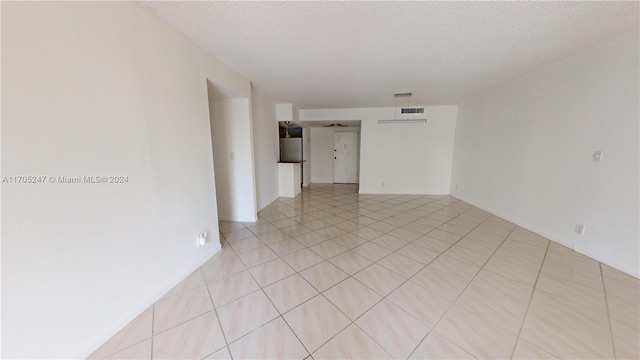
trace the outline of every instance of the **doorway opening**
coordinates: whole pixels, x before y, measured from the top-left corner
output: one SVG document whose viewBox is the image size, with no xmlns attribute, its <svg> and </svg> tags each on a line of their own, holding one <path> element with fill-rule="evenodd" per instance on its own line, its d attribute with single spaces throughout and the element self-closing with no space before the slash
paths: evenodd
<svg viewBox="0 0 640 360">
<path fill-rule="evenodd" d="M 358 132 L 333 132 L 334 140 L 333 183 L 358 183 Z"/>
</svg>

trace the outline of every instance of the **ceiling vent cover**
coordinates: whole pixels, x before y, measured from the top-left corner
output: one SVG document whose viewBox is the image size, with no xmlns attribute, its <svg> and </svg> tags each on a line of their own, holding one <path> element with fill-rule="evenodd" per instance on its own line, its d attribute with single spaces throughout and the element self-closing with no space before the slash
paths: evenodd
<svg viewBox="0 0 640 360">
<path fill-rule="evenodd" d="M 423 114 L 424 112 L 424 107 L 404 107 L 406 108 L 401 108 L 401 114 Z"/>
</svg>

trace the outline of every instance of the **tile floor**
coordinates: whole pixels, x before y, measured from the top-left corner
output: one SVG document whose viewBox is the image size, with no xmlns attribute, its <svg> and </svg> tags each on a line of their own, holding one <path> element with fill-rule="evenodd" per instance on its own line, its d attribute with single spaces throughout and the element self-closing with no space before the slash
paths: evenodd
<svg viewBox="0 0 640 360">
<path fill-rule="evenodd" d="M 312 185 L 295 199 L 279 199 L 261 212 L 257 223 L 220 222 L 222 250 L 95 352 L 91 358 L 268 359 L 355 359 L 493 358 L 497 359 L 604 358 L 640 358 L 640 281 L 449 196 L 359 195 L 354 185 Z"/>
</svg>

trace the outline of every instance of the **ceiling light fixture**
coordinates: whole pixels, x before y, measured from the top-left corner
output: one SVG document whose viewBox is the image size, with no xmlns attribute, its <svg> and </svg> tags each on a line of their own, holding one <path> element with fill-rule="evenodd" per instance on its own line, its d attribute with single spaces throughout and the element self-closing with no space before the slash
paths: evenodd
<svg viewBox="0 0 640 360">
<path fill-rule="evenodd" d="M 332 124 L 324 125 L 322 126 L 324 127 L 347 127 L 350 125 L 347 125 L 339 123 L 330 123 Z"/>
<path fill-rule="evenodd" d="M 285 138 L 291 138 L 291 135 L 290 135 L 288 130 L 290 122 L 291 121 L 285 121 L 285 130 L 286 128 L 285 133 L 286 131 L 285 136 Z"/>
</svg>

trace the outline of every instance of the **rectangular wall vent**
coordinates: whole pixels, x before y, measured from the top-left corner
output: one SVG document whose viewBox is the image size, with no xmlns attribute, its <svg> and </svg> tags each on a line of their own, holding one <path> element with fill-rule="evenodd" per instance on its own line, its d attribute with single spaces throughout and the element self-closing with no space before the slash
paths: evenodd
<svg viewBox="0 0 640 360">
<path fill-rule="evenodd" d="M 428 119 L 397 119 L 393 120 L 378 120 L 377 123 L 380 124 L 389 124 L 408 123 L 426 123 Z"/>
<path fill-rule="evenodd" d="M 401 108 L 401 114 L 420 114 L 424 113 L 424 108 L 422 107 L 418 108 Z"/>
</svg>

